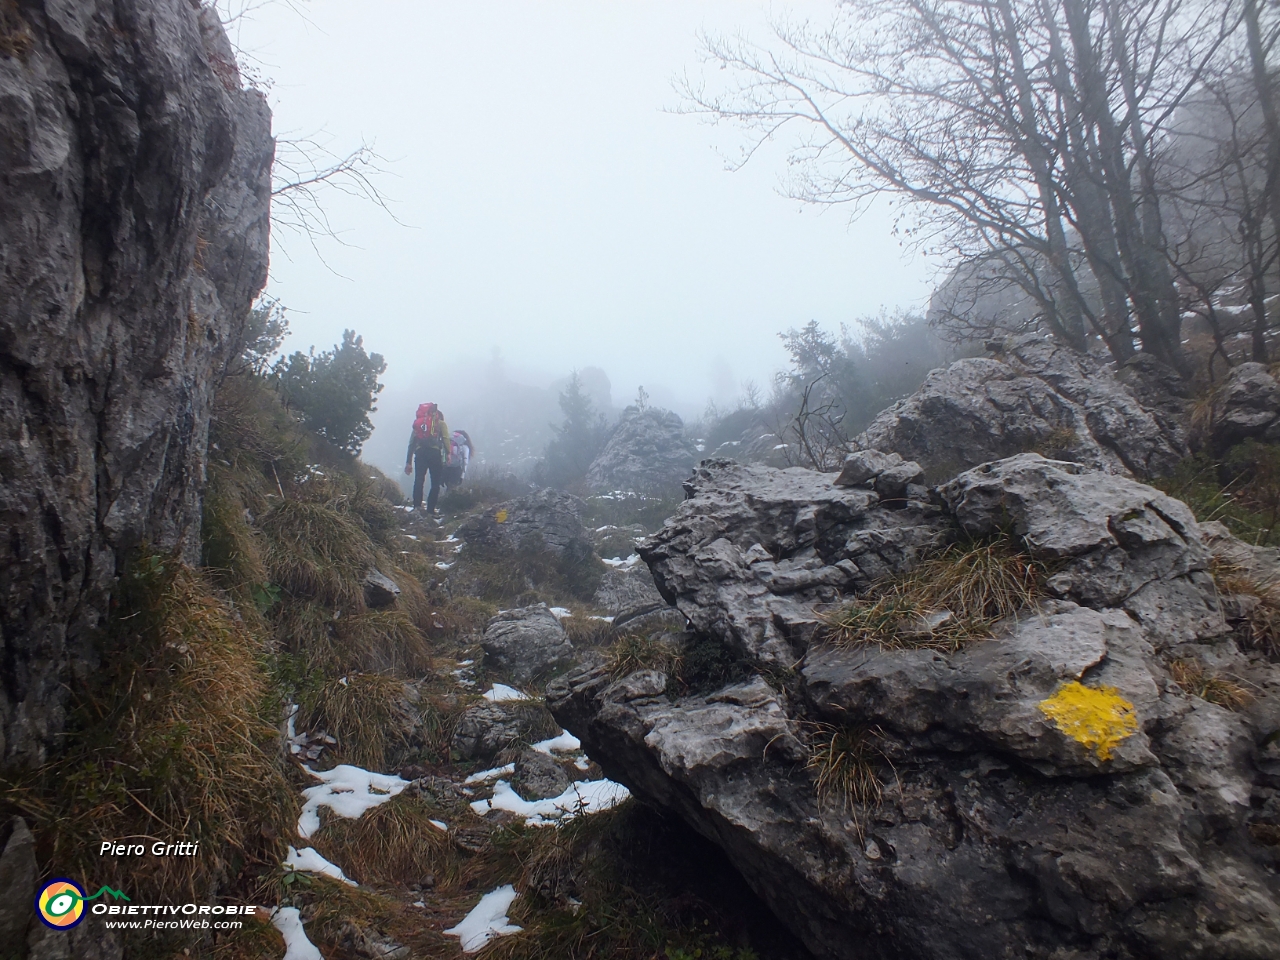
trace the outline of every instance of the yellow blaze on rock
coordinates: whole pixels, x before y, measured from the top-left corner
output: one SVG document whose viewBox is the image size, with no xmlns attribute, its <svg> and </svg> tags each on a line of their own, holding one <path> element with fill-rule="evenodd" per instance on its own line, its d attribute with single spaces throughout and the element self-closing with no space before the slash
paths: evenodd
<svg viewBox="0 0 1280 960">
<path fill-rule="evenodd" d="M 1114 749 L 1125 739 L 1137 732 L 1138 724 L 1134 705 L 1120 695 L 1116 688 L 1108 686 L 1091 688 L 1074 681 L 1063 685 L 1053 696 L 1039 703 L 1040 710 L 1053 721 L 1060 731 L 1093 751 L 1100 760 L 1109 760 Z"/>
<path fill-rule="evenodd" d="M 495 521 L 500 524 L 505 523 L 508 518 L 508 512 L 505 508 L 497 511 L 494 517 Z"/>
</svg>

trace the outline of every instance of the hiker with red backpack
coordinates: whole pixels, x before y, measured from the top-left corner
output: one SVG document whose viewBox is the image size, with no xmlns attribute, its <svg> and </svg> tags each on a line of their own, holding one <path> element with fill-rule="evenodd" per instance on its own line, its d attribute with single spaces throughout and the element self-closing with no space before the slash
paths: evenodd
<svg viewBox="0 0 1280 960">
<path fill-rule="evenodd" d="M 429 472 L 431 482 L 427 500 L 427 512 L 433 515 L 439 515 L 436 506 L 446 467 L 450 459 L 451 438 L 446 422 L 435 403 L 423 403 L 418 408 L 411 434 L 406 459 L 405 474 L 416 471 L 413 494 L 413 509 L 418 510 L 422 505 L 424 482 Z"/>
</svg>

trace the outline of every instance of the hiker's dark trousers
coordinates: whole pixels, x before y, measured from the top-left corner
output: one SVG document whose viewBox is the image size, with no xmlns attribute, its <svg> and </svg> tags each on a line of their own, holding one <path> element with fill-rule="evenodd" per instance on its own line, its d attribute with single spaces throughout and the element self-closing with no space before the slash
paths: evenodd
<svg viewBox="0 0 1280 960">
<path fill-rule="evenodd" d="M 443 481 L 444 465 L 441 451 L 437 449 L 420 449 L 414 452 L 415 472 L 415 479 L 413 493 L 413 503 L 415 510 L 422 505 L 424 482 L 429 471 L 431 480 L 427 503 L 427 508 L 430 512 L 435 509 L 439 495 L 440 487 Z"/>
</svg>

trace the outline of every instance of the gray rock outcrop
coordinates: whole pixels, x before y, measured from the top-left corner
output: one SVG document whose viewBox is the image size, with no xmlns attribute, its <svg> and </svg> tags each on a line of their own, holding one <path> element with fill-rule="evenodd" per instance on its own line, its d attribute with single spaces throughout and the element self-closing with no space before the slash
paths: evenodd
<svg viewBox="0 0 1280 960">
<path fill-rule="evenodd" d="M 511 785 L 524 799 L 532 801 L 559 797 L 569 788 L 570 780 L 562 766 L 549 755 L 527 748 L 515 760 Z"/>
<path fill-rule="evenodd" d="M 581 520 L 584 504 L 578 497 L 545 487 L 533 494 L 502 503 L 467 518 L 459 527 L 457 535 L 468 543 L 493 550 L 511 553 L 531 545 L 574 561 L 584 559 L 593 553 L 592 542 Z"/>
<path fill-rule="evenodd" d="M 544 603 L 534 606 L 504 611 L 489 621 L 481 641 L 487 668 L 519 683 L 527 683 L 538 678 L 542 678 L 572 662 L 574 650 L 566 632 Z"/>
<path fill-rule="evenodd" d="M 680 817 L 720 846 L 762 899 L 821 957 L 864 960 L 986 960 L 993 957 L 1088 960 L 1181 957 L 1265 960 L 1280 941 L 1280 668 L 1231 630 L 1232 595 L 1222 595 L 1208 572 L 1214 555 L 1279 573 L 1275 553 L 1241 545 L 1219 527 L 1202 528 L 1183 504 L 1125 477 L 1025 454 L 971 469 L 942 486 L 940 497 L 893 510 L 869 487 L 836 487 L 832 475 L 705 461 L 688 484 L 689 500 L 642 549 L 659 587 L 689 618 L 702 639 L 744 659 L 748 679 L 675 697 L 670 677 L 654 668 L 616 679 L 600 659 L 585 662 L 547 688 L 551 710 L 611 778 Z M 1010 530 L 1045 570 L 1043 599 L 956 649 L 832 645 L 817 630 L 831 601 L 863 591 L 877 576 L 906 571 L 943 542 Z M 1179 685 L 1189 663 L 1251 690 L 1232 710 Z M 824 792 L 817 777 L 842 773 L 861 787 Z"/>
<path fill-rule="evenodd" d="M 995 357 L 963 359 L 931 373 L 918 391 L 877 416 L 858 439 L 859 446 L 895 453 L 919 463 L 934 483 L 971 466 L 1023 452 L 1037 452 L 1105 472 L 1142 478 L 1167 474 L 1189 453 L 1178 398 L 1155 399 L 1162 387 L 1149 371 L 1137 370 L 1128 377 L 1117 376 L 1102 360 L 1075 352 L 1040 337 L 1028 336 L 1009 339 Z"/>
<path fill-rule="evenodd" d="M 511 707 L 503 703 L 483 702 L 468 708 L 459 719 L 451 739 L 451 751 L 462 760 L 490 760 L 502 749 L 526 736 L 530 728 L 528 720 Z"/>
<path fill-rule="evenodd" d="M 1210 442 L 1215 453 L 1221 453 L 1238 443 L 1251 439 L 1275 442 L 1280 439 L 1280 383 L 1274 378 L 1266 365 L 1254 362 L 1247 362 L 1233 368 L 1215 395 L 1210 427 Z"/>
<path fill-rule="evenodd" d="M 68 672 L 92 670 L 92 635 L 104 616 L 111 584 L 129 548 L 144 541 L 157 551 L 177 550 L 196 562 L 208 427 L 214 383 L 230 357 L 238 355 L 251 300 L 266 282 L 272 142 L 266 98 L 241 86 L 233 53 L 212 9 L 176 0 L 71 3 L 35 0 L 4 7 L 16 39 L 12 50 L 0 50 L 0 457 L 5 469 L 0 495 L 0 632 L 6 652 L 0 707 L 0 757 L 8 765 L 39 763 L 62 728 Z"/>
<path fill-rule="evenodd" d="M 590 466 L 586 478 L 587 488 L 598 493 L 617 491 L 661 494 L 677 490 L 696 462 L 697 454 L 693 441 L 685 435 L 683 421 L 676 413 L 656 408 L 641 409 L 632 406 L 626 408 L 603 449 Z"/>
<path fill-rule="evenodd" d="M 782 666 L 792 665 L 820 623 L 814 604 L 833 601 L 843 593 L 866 588 L 875 579 L 912 567 L 923 551 L 938 543 L 950 527 L 940 508 L 926 500 L 909 500 L 894 510 L 880 508 L 880 496 L 870 489 L 835 486 L 833 476 L 799 468 L 777 469 L 722 460 L 704 460 L 685 485 L 688 498 L 662 529 L 639 546 L 640 555 L 651 569 L 661 595 L 690 621 L 696 631 L 716 639 L 736 654 Z"/>
</svg>

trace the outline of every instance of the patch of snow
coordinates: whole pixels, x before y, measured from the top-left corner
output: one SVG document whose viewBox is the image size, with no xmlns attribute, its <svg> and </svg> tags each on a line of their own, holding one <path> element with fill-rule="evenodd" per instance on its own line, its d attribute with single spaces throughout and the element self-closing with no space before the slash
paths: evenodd
<svg viewBox="0 0 1280 960">
<path fill-rule="evenodd" d="M 453 564 L 451 563 L 446 563 L 442 561 L 438 561 L 435 565 L 437 569 L 444 570 L 448 570 L 452 568 Z"/>
<path fill-rule="evenodd" d="M 305 839 L 309 838 L 320 828 L 319 807 L 328 807 L 335 815 L 356 820 L 370 809 L 388 801 L 408 786 L 409 782 L 397 776 L 373 773 L 351 765 L 342 764 L 329 771 L 318 772 L 304 766 L 305 771 L 323 782 L 303 791 L 305 802 L 298 823 L 298 835 Z"/>
<path fill-rule="evenodd" d="M 344 677 L 339 678 L 338 682 L 345 687 L 349 685 L 349 678 L 344 676 Z"/>
<path fill-rule="evenodd" d="M 469 660 L 459 661 L 458 663 L 459 667 L 465 667 L 470 666 L 474 664 L 474 660 L 468 659 Z"/>
<path fill-rule="evenodd" d="M 494 779 L 514 773 L 514 764 L 510 763 L 498 768 L 494 768 L 474 773 L 464 779 L 463 784 L 479 783 Z"/>
<path fill-rule="evenodd" d="M 282 935 L 285 941 L 286 951 L 283 960 L 325 960 L 319 950 L 310 942 L 305 933 L 298 909 L 294 907 L 278 907 L 272 912 L 271 922 Z"/>
<path fill-rule="evenodd" d="M 595 532 L 599 533 L 615 529 L 618 527 L 615 525 L 606 524 L 595 529 L 594 533 Z"/>
<path fill-rule="evenodd" d="M 470 805 L 475 813 L 482 816 L 494 809 L 505 810 L 525 819 L 527 824 L 534 826 L 554 825 L 564 818 L 595 813 L 612 808 L 631 796 L 626 787 L 603 778 L 595 781 L 580 781 L 572 783 L 559 797 L 535 801 L 526 801 L 515 792 L 505 780 L 497 781 L 492 799 L 473 801 Z"/>
<path fill-rule="evenodd" d="M 418 536 L 410 534 L 405 534 L 404 536 L 409 539 L 416 541 L 419 539 Z"/>
<path fill-rule="evenodd" d="M 457 926 L 443 931 L 447 935 L 459 937 L 463 953 L 476 953 L 494 938 L 522 931 L 521 927 L 510 924 L 507 912 L 518 895 L 512 885 L 507 884 L 484 895 L 479 902 Z"/>
<path fill-rule="evenodd" d="M 426 905 L 424 901 L 415 901 L 412 905 L 416 907 L 425 908 Z"/>
<path fill-rule="evenodd" d="M 616 569 L 624 570 L 628 570 L 635 566 L 641 559 L 638 553 L 633 553 L 624 559 L 610 558 L 604 558 L 603 562 L 607 565 Z"/>
<path fill-rule="evenodd" d="M 598 616 L 592 615 L 586 619 L 608 623 L 612 623 L 614 620 L 614 616 Z"/>
<path fill-rule="evenodd" d="M 774 445 L 773 450 L 779 450 L 786 449 L 789 445 L 785 443 Z"/>
<path fill-rule="evenodd" d="M 299 851 L 290 845 L 288 855 L 284 861 L 284 865 L 299 871 L 324 875 L 343 882 L 352 886 L 359 886 L 355 882 L 346 877 L 341 868 L 326 859 L 311 847 L 305 847 Z"/>
<path fill-rule="evenodd" d="M 572 616 L 572 612 L 568 608 L 558 607 L 549 607 L 549 612 L 558 619 L 561 619 Z"/>
<path fill-rule="evenodd" d="M 442 821 L 433 819 L 428 822 L 437 828 L 442 831 L 447 832 L 448 828 L 447 824 Z"/>
<path fill-rule="evenodd" d="M 705 444 L 700 443 L 695 445 L 696 452 L 705 452 L 706 448 Z"/>
<path fill-rule="evenodd" d="M 541 741 L 532 745 L 533 750 L 548 754 L 554 752 L 575 752 L 581 749 L 581 742 L 570 733 L 562 730 L 560 734 L 556 737 Z"/>
<path fill-rule="evenodd" d="M 589 761 L 584 757 L 580 757 L 574 761 L 574 767 L 584 772 L 590 769 Z"/>
<path fill-rule="evenodd" d="M 483 695 L 485 699 L 495 703 L 500 702 L 527 701 L 535 699 L 521 691 L 510 686 L 498 683 L 494 683 L 491 689 Z"/>
</svg>

